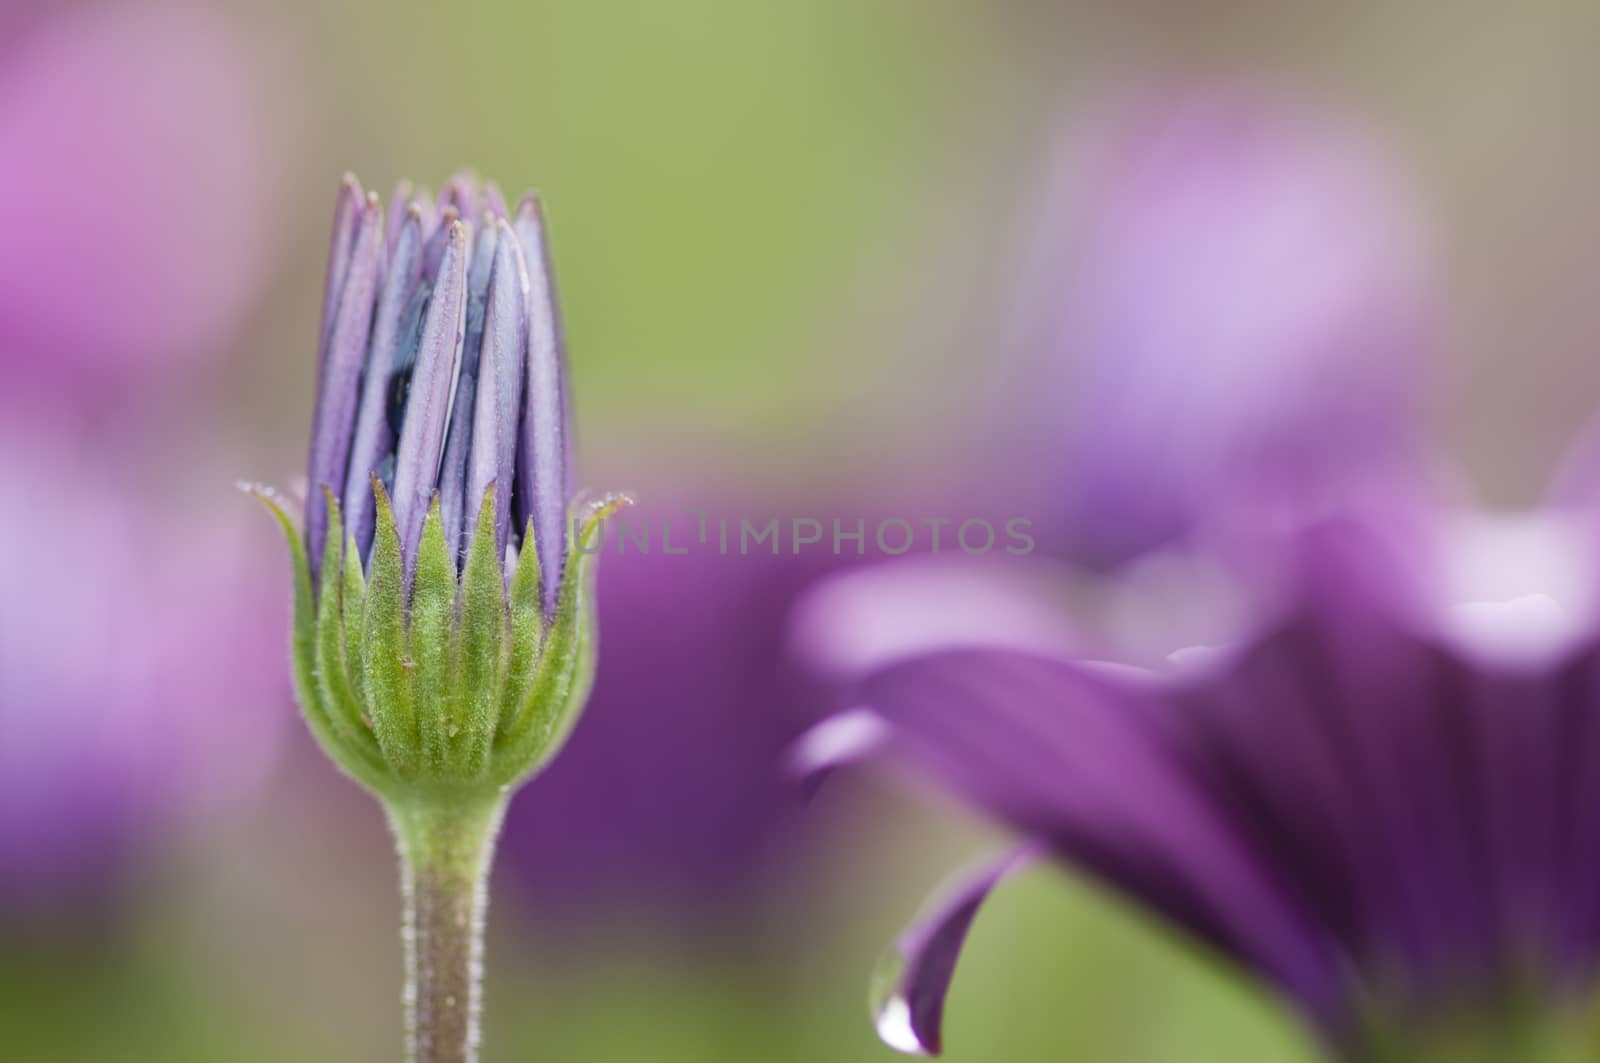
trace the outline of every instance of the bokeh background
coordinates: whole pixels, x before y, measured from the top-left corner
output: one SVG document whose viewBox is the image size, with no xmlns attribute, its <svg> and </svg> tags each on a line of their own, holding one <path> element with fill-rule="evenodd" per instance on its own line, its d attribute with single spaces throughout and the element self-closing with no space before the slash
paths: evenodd
<svg viewBox="0 0 1600 1063">
<path fill-rule="evenodd" d="M 1499 5 L 850 0 L 271 4 L 7 0 L 0 17 L 0 1056 L 22 1060 L 393 1059 L 399 1018 L 396 869 L 378 808 L 321 760 L 296 718 L 286 680 L 287 566 L 273 528 L 232 485 L 239 478 L 289 483 L 303 466 L 327 225 L 337 180 L 348 169 L 383 191 L 404 175 L 436 185 L 462 164 L 547 199 L 568 328 L 583 484 L 634 489 L 661 518 L 693 505 L 738 515 L 1053 513 L 1051 469 L 1111 468 L 1119 486 L 1158 478 L 1121 437 L 1096 450 L 1075 429 L 1095 421 L 1073 397 L 1095 358 L 1054 315 L 1105 262 L 1131 321 L 1189 320 L 1145 298 L 1140 270 L 1162 278 L 1217 232 L 1162 229 L 1125 256 L 1094 219 L 1166 216 L 1138 199 L 1140 129 L 1237 106 L 1291 130 L 1264 165 L 1290 219 L 1268 232 L 1271 268 L 1206 273 L 1200 304 L 1252 320 L 1359 273 L 1354 317 L 1399 311 L 1380 389 L 1419 439 L 1491 505 L 1531 503 L 1600 394 L 1600 275 L 1598 10 L 1569 0 Z M 488 1058 L 568 1060 L 885 1060 L 865 1012 L 867 972 L 933 881 L 1001 840 L 949 808 L 870 777 L 841 780 L 804 808 L 777 771 L 786 744 L 833 696 L 788 653 L 788 609 L 838 558 L 672 558 L 610 557 L 602 567 L 603 661 L 596 699 L 565 758 L 515 802 L 496 879 L 489 941 Z M 1311 1057 L 1296 1027 L 1224 968 L 1087 883 L 1039 872 L 1008 886 L 982 917 L 955 984 L 946 1039 L 950 1060 L 1292 1060 Z M 1251 137 L 1225 135 L 1201 206 L 1253 181 Z M 1183 389 L 1233 426 L 1232 387 Z M 1382 171 L 1382 193 L 1332 177 L 1354 160 Z M 1158 392 L 1170 379 L 1158 358 L 1123 389 Z M 1217 380 L 1199 344 L 1184 381 Z M 1249 196 L 1223 228 L 1253 225 Z"/>
</svg>

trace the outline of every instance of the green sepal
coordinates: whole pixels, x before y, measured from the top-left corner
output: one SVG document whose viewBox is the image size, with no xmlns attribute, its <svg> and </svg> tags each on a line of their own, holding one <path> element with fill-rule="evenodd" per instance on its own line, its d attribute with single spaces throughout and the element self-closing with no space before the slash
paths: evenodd
<svg viewBox="0 0 1600 1063">
<path fill-rule="evenodd" d="M 366 584 L 357 545 L 353 537 L 347 537 L 344 557 L 342 615 L 348 670 L 358 705 L 365 706 L 365 675 L 360 660 L 363 632 L 362 623 Z M 372 728 L 369 719 L 364 718 L 360 720 L 362 727 L 370 733 Z"/>
<path fill-rule="evenodd" d="M 276 491 L 264 485 L 240 483 L 240 487 L 258 500 L 277 521 L 288 545 L 294 584 L 291 644 L 291 670 L 295 697 L 309 728 L 318 742 L 330 755 L 337 744 L 332 728 L 318 695 L 315 660 L 316 609 L 308 556 L 299 530 L 280 503 Z"/>
<path fill-rule="evenodd" d="M 412 586 L 409 641 L 415 667 L 416 715 L 423 774 L 437 777 L 446 773 L 449 733 L 453 717 L 450 651 L 457 587 L 453 550 L 443 528 L 439 495 L 435 493 L 423 525 Z"/>
<path fill-rule="evenodd" d="M 554 618 L 526 689 L 513 704 L 514 716 L 496 743 L 491 771 L 497 783 L 509 784 L 524 780 L 537 772 L 556 755 L 577 723 L 593 682 L 597 635 L 594 604 L 595 542 L 605 519 L 633 501 L 625 495 L 610 495 L 585 506 L 565 562 L 566 578 L 562 584 Z M 524 558 L 535 551 L 523 549 Z"/>
<path fill-rule="evenodd" d="M 496 743 L 501 742 L 520 717 L 519 712 L 539 661 L 545 636 L 545 620 L 542 603 L 542 583 L 539 560 L 534 545 L 533 521 L 531 515 L 527 522 L 510 589 L 511 648 L 499 700 L 503 709 L 497 724 Z"/>
<path fill-rule="evenodd" d="M 504 576 L 497 538 L 495 484 L 487 489 L 468 554 L 462 580 L 459 616 L 450 652 L 460 693 L 452 734 L 451 760 L 465 776 L 476 777 L 483 774 L 499 722 L 501 677 L 508 669 L 510 653 L 510 624 Z"/>
<path fill-rule="evenodd" d="M 294 576 L 294 620 L 291 644 L 295 690 L 310 729 L 331 760 L 389 803 L 477 801 L 537 772 L 560 749 L 578 719 L 593 680 L 596 632 L 593 597 L 596 544 L 603 520 L 630 500 L 616 495 L 574 510 L 579 525 L 564 562 L 565 577 L 553 615 L 543 613 L 541 573 L 531 525 L 509 581 L 497 540 L 496 499 L 492 486 L 484 499 L 459 579 L 436 497 L 425 519 L 413 572 L 408 573 L 390 498 L 374 478 L 375 530 L 368 575 L 364 575 L 356 544 L 346 534 L 338 501 L 328 491 L 329 528 L 321 564 L 322 580 L 314 579 L 302 536 L 276 496 L 266 488 L 249 488 L 276 518 L 288 544 Z"/>
<path fill-rule="evenodd" d="M 320 701 L 338 746 L 328 752 L 348 773 L 370 785 L 384 772 L 381 754 L 371 733 L 363 721 L 363 710 L 350 680 L 343 619 L 343 531 L 340 507 L 332 492 L 325 487 L 329 525 L 321 571 L 324 575 L 320 589 L 316 625 L 316 679 Z"/>
<path fill-rule="evenodd" d="M 363 614 L 362 665 L 367 709 L 377 742 L 394 775 L 403 780 L 412 777 L 418 768 L 418 733 L 414 668 L 407 641 L 404 562 L 391 504 L 381 482 L 373 478 L 376 507 L 375 534 Z"/>
</svg>

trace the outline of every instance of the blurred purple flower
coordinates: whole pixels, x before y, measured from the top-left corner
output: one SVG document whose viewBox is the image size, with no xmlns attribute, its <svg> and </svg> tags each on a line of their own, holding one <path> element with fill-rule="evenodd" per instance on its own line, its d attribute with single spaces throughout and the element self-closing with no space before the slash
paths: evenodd
<svg viewBox="0 0 1600 1063">
<path fill-rule="evenodd" d="M 198 357 L 216 354 L 247 310 L 268 262 L 270 173 L 244 47 L 218 21 L 197 9 L 173 10 L 136 4 L 71 4 L 27 13 L 0 45 L 0 157 L 11 161 L 0 175 L 0 380 L 9 391 L 65 395 L 78 405 L 118 394 L 127 383 L 153 368 L 191 365 Z"/>
<path fill-rule="evenodd" d="M 880 1033 L 902 1050 L 938 1052 L 943 1001 L 963 939 L 984 896 L 1009 872 L 1041 854 L 1087 871 L 1236 961 L 1292 1001 L 1340 1059 L 1426 1059 L 1481 1038 L 1502 1049 L 1494 1058 L 1589 1058 L 1583 1017 L 1600 977 L 1600 771 L 1600 643 L 1594 595 L 1600 584 L 1592 543 L 1600 522 L 1556 510 L 1527 517 L 1442 520 L 1413 542 L 1348 517 L 1323 520 L 1295 537 L 1282 601 L 1252 636 L 1229 648 L 1181 653 L 1160 673 L 1005 649 L 949 649 L 886 667 L 863 682 L 857 709 L 819 725 L 797 748 L 814 771 L 870 754 L 894 756 L 1024 837 L 1028 845 L 965 881 L 903 936 L 881 989 Z"/>
<path fill-rule="evenodd" d="M 1031 494 L 1043 546 L 1092 567 L 1112 567 L 1247 510 L 1311 509 L 1415 463 L 1419 437 L 1417 384 L 1431 340 L 1430 294 L 1417 214 L 1392 161 L 1359 129 L 1316 113 L 1233 91 L 1192 91 L 1143 101 L 1060 143 L 1034 221 L 1033 249 L 1021 291 L 1021 353 L 1000 386 L 1022 442 L 1006 482 Z"/>
<path fill-rule="evenodd" d="M 503 862 L 544 903 L 570 912 L 635 910 L 727 917 L 730 906 L 757 905 L 785 868 L 804 866 L 796 857 L 801 839 L 789 831 L 799 804 L 781 769 L 788 744 L 820 714 L 820 690 L 788 663 L 784 650 L 785 617 L 797 595 L 820 574 L 841 564 L 831 556 L 718 552 L 714 529 L 708 545 L 696 541 L 696 519 L 674 503 L 677 498 L 712 512 L 741 493 L 728 488 L 712 498 L 646 487 L 640 505 L 614 521 L 608 534 L 599 586 L 600 664 L 590 703 L 570 742 L 525 796 L 512 804 L 502 835 Z M 619 545 L 628 528 L 653 530 L 653 552 L 647 556 Z M 671 523 L 673 550 L 689 549 L 682 555 L 664 553 L 659 529 Z M 735 517 L 758 515 L 762 505 L 734 508 Z"/>
<path fill-rule="evenodd" d="M 48 905 L 107 888 L 105 873 L 161 829 L 248 791 L 271 761 L 287 703 L 278 633 L 282 620 L 266 603 L 277 600 L 275 580 L 263 580 L 262 541 L 243 520 L 183 515 L 132 490 L 109 469 L 103 453 L 14 408 L 5 413 L 0 452 L 36 459 L 0 461 L 0 495 L 20 505 L 16 518 L 0 523 L 0 582 L 7 590 L 0 612 L 0 908 Z"/>
</svg>

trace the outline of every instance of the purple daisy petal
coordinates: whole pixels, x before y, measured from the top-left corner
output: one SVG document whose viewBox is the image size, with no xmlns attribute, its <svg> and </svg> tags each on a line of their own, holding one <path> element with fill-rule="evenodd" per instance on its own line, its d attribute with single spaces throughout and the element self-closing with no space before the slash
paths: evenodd
<svg viewBox="0 0 1600 1063">
<path fill-rule="evenodd" d="M 1066 662 L 1006 651 L 968 651 L 943 654 L 895 666 L 866 681 L 862 700 L 881 714 L 891 727 L 890 753 L 911 763 L 995 818 L 1102 878 L 1267 977 L 1328 1027 L 1343 1019 L 1340 971 L 1324 934 L 1228 816 L 1221 814 L 1168 740 L 1167 709 L 1154 684 L 1112 681 Z"/>
<path fill-rule="evenodd" d="M 1397 551 L 1388 533 L 1342 517 L 1297 534 L 1277 615 L 1241 646 L 1177 657 L 1172 675 L 1122 673 L 1004 650 L 947 651 L 901 664 L 869 677 L 858 696 L 865 706 L 812 731 L 796 748 L 810 771 L 882 751 L 912 765 L 969 802 L 1230 955 L 1297 1003 L 1333 1048 L 1364 1059 L 1370 1022 L 1429 1022 L 1477 992 L 1491 1005 L 1507 987 L 1552 995 L 1589 993 L 1600 968 L 1600 816 L 1600 785 L 1587 768 L 1600 746 L 1592 711 L 1600 685 L 1600 638 L 1591 626 L 1537 656 L 1462 644 L 1419 599 L 1427 581 L 1404 569 L 1433 563 L 1417 543 Z M 1520 599 L 1474 604 L 1522 615 Z M 1502 632 L 1520 647 L 1526 632 Z"/>
<path fill-rule="evenodd" d="M 359 227 L 346 276 L 342 283 L 317 396 L 308 469 L 308 491 L 305 528 L 310 556 L 321 558 L 327 526 L 326 496 L 318 488 L 343 484 L 352 440 L 361 374 L 372 321 L 372 306 L 384 249 L 382 208 L 376 195 L 369 195 L 359 220 Z M 312 562 L 314 574 L 320 562 Z"/>
<path fill-rule="evenodd" d="M 509 220 L 511 215 L 502 191 L 494 181 L 490 180 L 484 183 L 482 192 L 483 196 L 483 205 L 485 216 L 497 220 Z"/>
<path fill-rule="evenodd" d="M 436 213 L 430 227 L 428 217 L 424 215 L 424 231 L 427 235 L 424 246 L 422 261 L 422 276 L 431 285 L 436 283 L 453 224 L 461 218 L 460 212 L 453 207 L 448 207 Z M 431 202 L 427 205 L 427 210 L 434 210 Z"/>
<path fill-rule="evenodd" d="M 325 361 L 341 291 L 354 247 L 364 199 L 360 183 L 353 174 L 347 173 L 341 181 L 336 200 L 325 283 L 319 345 L 319 369 Z"/>
<path fill-rule="evenodd" d="M 497 222 L 498 237 L 486 304 L 468 480 L 468 525 L 481 505 L 490 484 L 514 485 L 518 419 L 527 344 L 527 319 L 525 298 L 528 282 L 526 266 L 519 245 L 507 221 Z M 512 522 L 510 498 L 502 495 L 496 505 L 497 556 L 504 556 Z"/>
<path fill-rule="evenodd" d="M 519 203 L 514 225 L 529 276 L 527 378 L 518 453 L 517 520 L 520 528 L 531 518 L 541 568 L 546 612 L 553 612 L 559 596 L 567 544 L 566 514 L 571 480 L 564 339 L 541 205 L 537 197 L 530 193 Z"/>
<path fill-rule="evenodd" d="M 467 224 L 457 221 L 449 227 L 435 285 L 423 325 L 398 442 L 393 500 L 396 523 L 409 574 L 414 565 L 416 549 L 434 490 L 442 456 L 464 336 L 469 232 Z"/>
<path fill-rule="evenodd" d="M 814 794 L 835 770 L 880 755 L 889 745 L 892 733 L 889 723 L 871 708 L 856 706 L 836 713 L 813 725 L 794 742 L 786 759 L 787 770 L 800 784 L 808 797 Z"/>
<path fill-rule="evenodd" d="M 370 480 L 386 456 L 394 452 L 396 435 L 388 417 L 405 312 L 419 279 L 422 243 L 420 212 L 413 206 L 406 206 L 390 249 L 390 256 L 376 310 L 342 502 L 346 526 L 364 559 L 373 539 L 375 512 Z"/>
<path fill-rule="evenodd" d="M 451 176 L 441 188 L 437 202 L 441 211 L 454 208 L 460 217 L 476 226 L 481 214 L 476 176 L 469 170 L 462 170 Z"/>
<path fill-rule="evenodd" d="M 1043 854 L 1038 845 L 1026 844 L 992 858 L 956 878 L 927 905 L 893 945 L 875 979 L 872 1004 L 877 1032 L 886 1045 L 907 1054 L 938 1055 L 942 1050 L 942 1018 L 946 998 L 965 939 L 981 906 L 999 883 L 1038 860 Z"/>
<path fill-rule="evenodd" d="M 397 184 L 389 200 L 386 222 L 386 231 L 388 239 L 388 255 L 392 258 L 407 216 L 411 210 L 414 191 L 412 183 L 407 180 L 401 180 Z"/>
<path fill-rule="evenodd" d="M 466 540 L 475 521 L 476 513 L 466 514 L 466 480 L 479 374 L 487 292 L 493 265 L 497 231 L 492 227 L 475 234 L 471 259 L 467 275 L 467 297 L 463 344 L 448 433 L 439 476 L 442 521 L 447 535 L 459 557 L 464 557 Z"/>
<path fill-rule="evenodd" d="M 441 216 L 433 196 L 426 187 L 418 186 L 415 190 L 411 203 L 417 208 L 422 220 L 422 231 L 425 245 L 429 244 L 435 235 L 441 228 Z M 434 274 L 427 274 L 431 278 Z"/>
<path fill-rule="evenodd" d="M 999 563 L 967 557 L 924 556 L 865 566 L 827 576 L 801 598 L 791 616 L 791 646 L 796 657 L 814 673 L 842 686 L 894 663 L 946 649 L 992 647 L 1055 653 L 1085 642 L 1064 616 L 1060 571 L 1048 562 Z"/>
</svg>

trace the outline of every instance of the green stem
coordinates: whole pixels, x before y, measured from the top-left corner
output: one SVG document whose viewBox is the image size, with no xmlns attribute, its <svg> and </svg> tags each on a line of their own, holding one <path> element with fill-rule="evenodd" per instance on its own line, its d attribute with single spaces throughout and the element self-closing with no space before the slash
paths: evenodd
<svg viewBox="0 0 1600 1063">
<path fill-rule="evenodd" d="M 492 799 L 447 799 L 390 804 L 388 809 L 401 860 L 404 909 L 406 1058 L 409 1063 L 473 1063 L 477 1060 L 482 1002 L 483 931 L 487 905 L 487 878 L 506 801 L 498 795 Z"/>
</svg>

